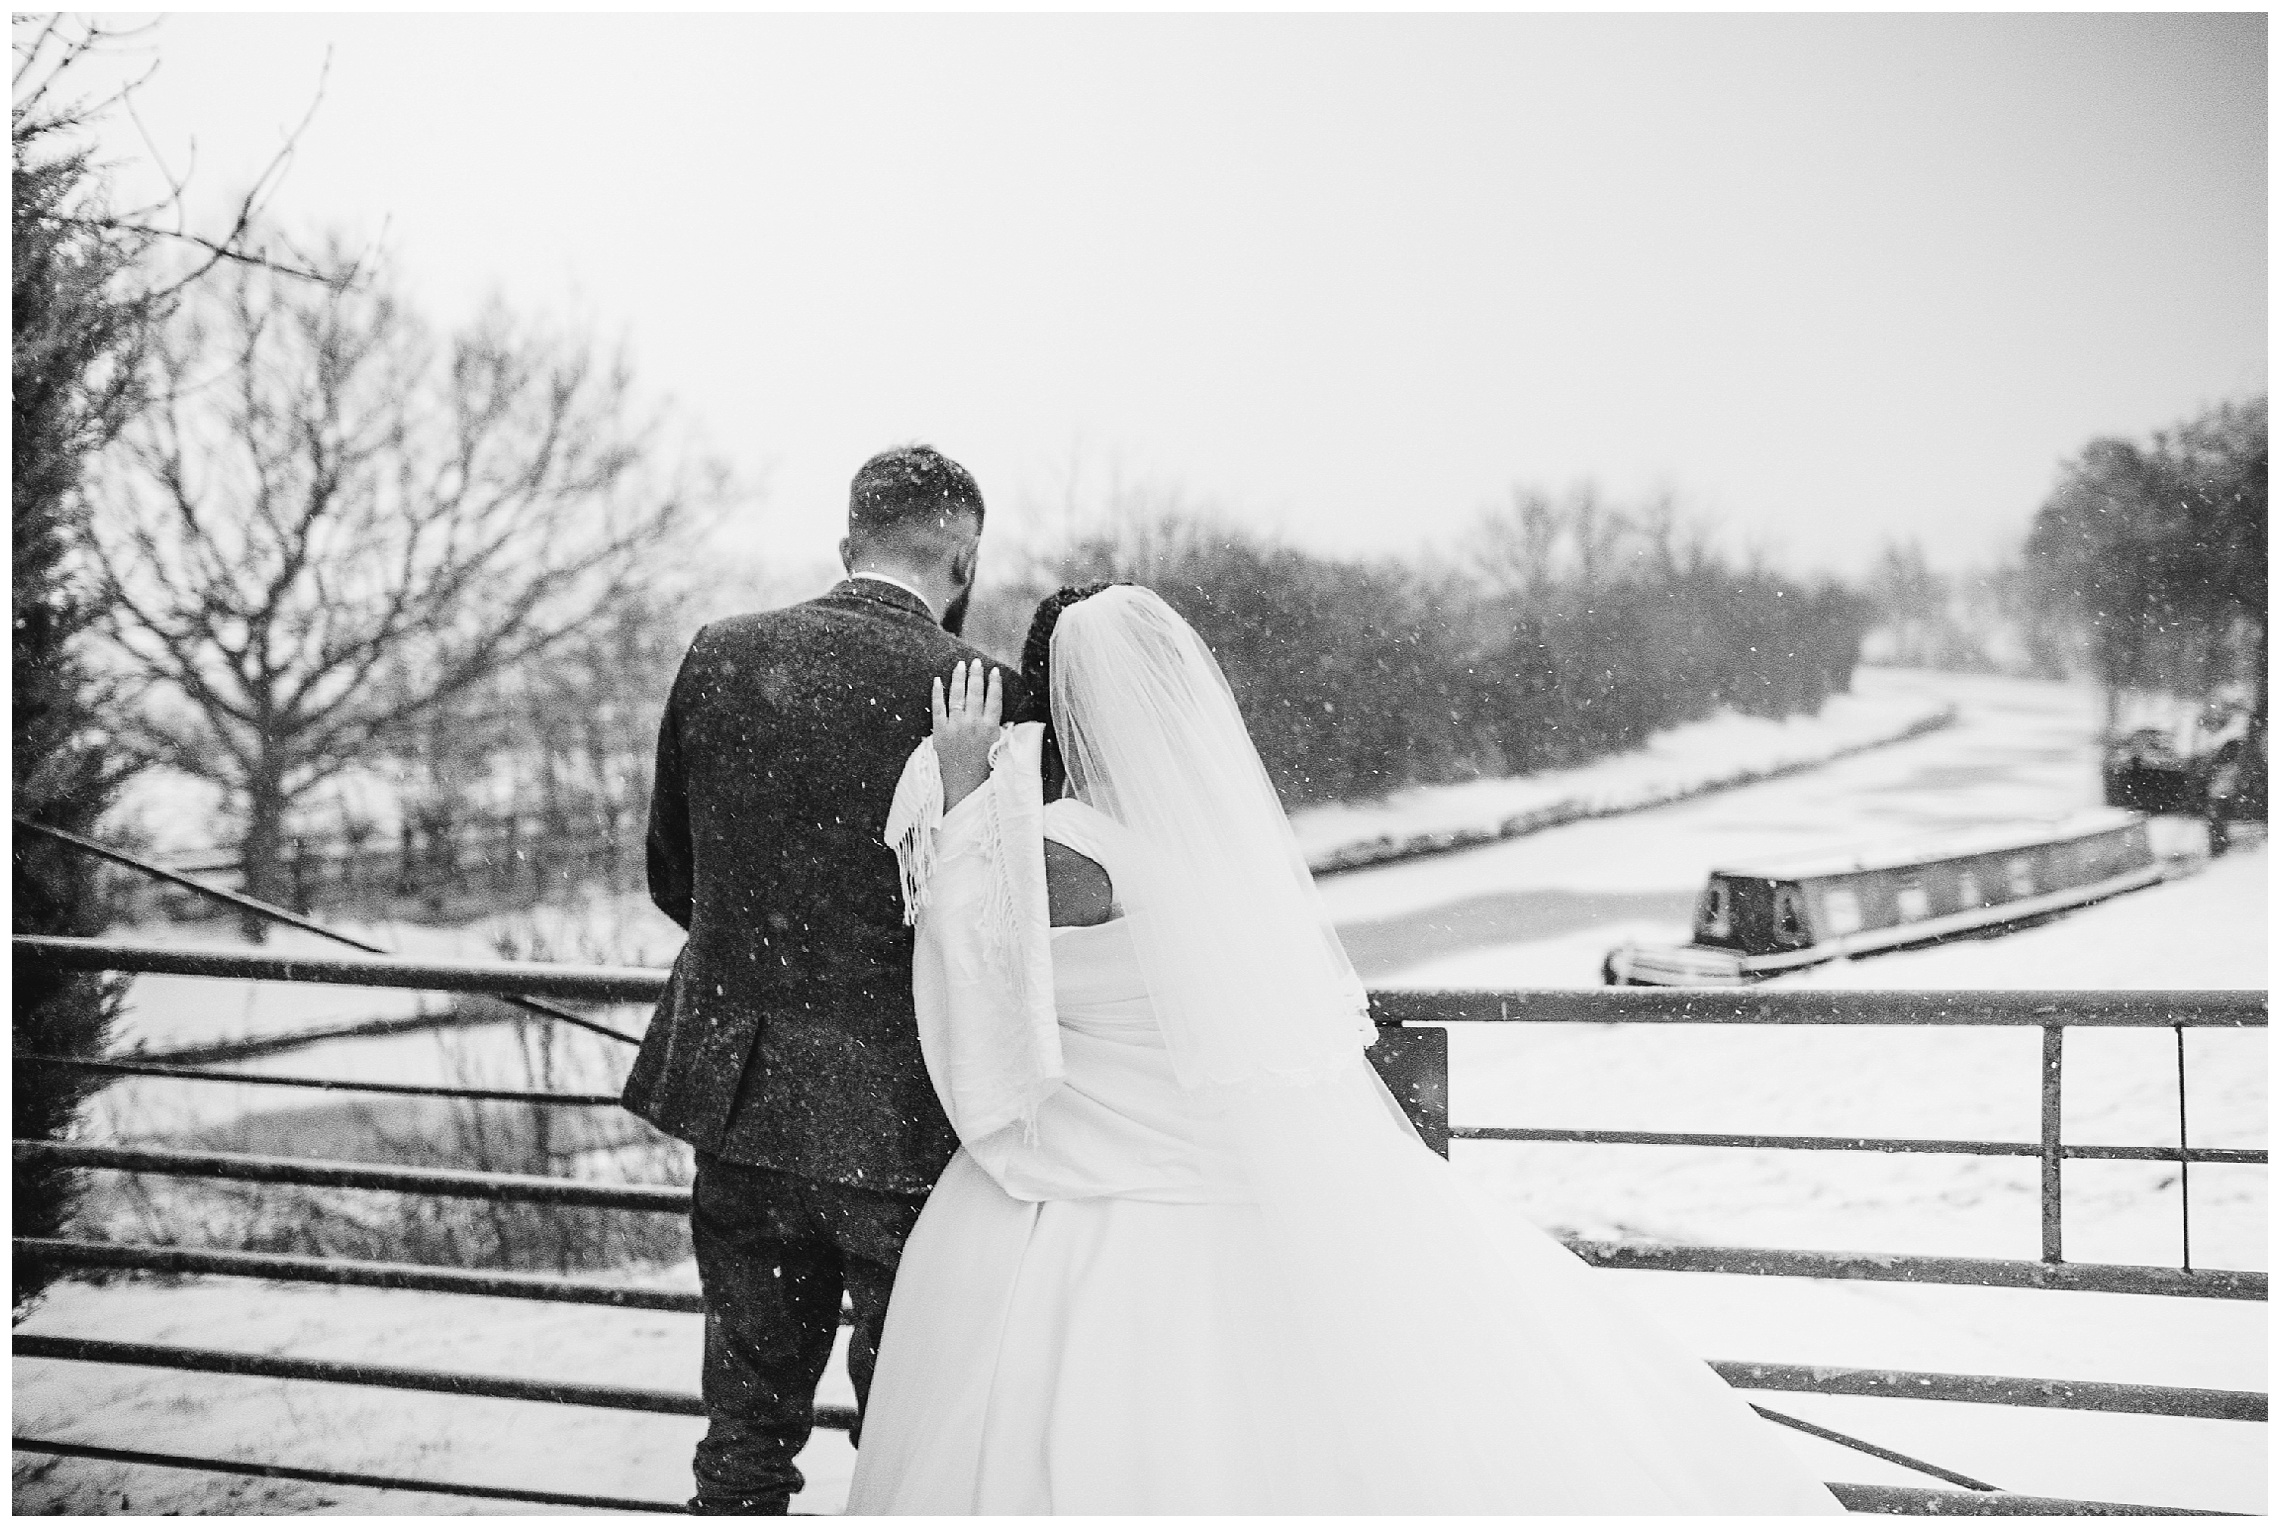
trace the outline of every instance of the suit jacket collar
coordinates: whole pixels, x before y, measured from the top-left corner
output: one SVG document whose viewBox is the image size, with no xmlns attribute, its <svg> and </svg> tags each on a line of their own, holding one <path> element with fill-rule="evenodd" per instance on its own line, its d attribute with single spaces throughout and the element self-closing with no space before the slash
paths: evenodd
<svg viewBox="0 0 2280 1528">
<path fill-rule="evenodd" d="M 939 624 L 925 601 L 913 593 L 898 586 L 875 579 L 849 577 L 833 588 L 827 598 L 851 598 L 884 605 L 919 616 L 933 624 Z"/>
</svg>

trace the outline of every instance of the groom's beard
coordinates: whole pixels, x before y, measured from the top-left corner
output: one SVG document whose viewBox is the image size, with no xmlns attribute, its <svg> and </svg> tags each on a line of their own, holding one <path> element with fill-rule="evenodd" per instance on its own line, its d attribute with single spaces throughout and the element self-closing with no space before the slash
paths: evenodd
<svg viewBox="0 0 2280 1528">
<path fill-rule="evenodd" d="M 970 582 L 952 599 L 946 608 L 941 621 L 942 630 L 955 637 L 961 635 L 967 611 L 972 595 L 973 586 Z"/>
</svg>

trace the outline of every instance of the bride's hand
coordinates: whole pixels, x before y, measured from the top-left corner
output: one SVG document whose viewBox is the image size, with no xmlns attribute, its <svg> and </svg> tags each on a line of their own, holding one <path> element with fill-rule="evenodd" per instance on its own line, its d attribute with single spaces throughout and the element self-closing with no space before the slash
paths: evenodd
<svg viewBox="0 0 2280 1528">
<path fill-rule="evenodd" d="M 999 733 L 1002 713 L 1002 672 L 992 666 L 984 679 L 980 660 L 964 660 L 954 667 L 948 685 L 938 676 L 932 683 L 933 738 L 943 783 L 945 812 L 987 780 L 989 752 Z"/>
</svg>

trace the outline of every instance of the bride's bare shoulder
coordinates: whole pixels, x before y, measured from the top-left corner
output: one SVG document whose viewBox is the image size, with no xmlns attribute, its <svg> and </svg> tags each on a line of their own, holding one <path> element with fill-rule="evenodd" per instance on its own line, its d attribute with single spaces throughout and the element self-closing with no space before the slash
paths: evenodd
<svg viewBox="0 0 2280 1528">
<path fill-rule="evenodd" d="M 1106 870 L 1096 861 L 1065 844 L 1049 838 L 1043 843 L 1050 925 L 1057 927 L 1089 926 L 1107 922 L 1114 914 L 1114 887 Z"/>
</svg>

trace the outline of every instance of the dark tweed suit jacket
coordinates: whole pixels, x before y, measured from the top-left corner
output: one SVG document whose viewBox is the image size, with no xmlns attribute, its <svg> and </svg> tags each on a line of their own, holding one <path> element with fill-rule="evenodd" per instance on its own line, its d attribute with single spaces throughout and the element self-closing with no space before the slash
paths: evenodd
<svg viewBox="0 0 2280 1528">
<path fill-rule="evenodd" d="M 881 841 L 892 792 L 911 749 L 931 731 L 929 685 L 961 659 L 985 656 L 939 628 L 918 598 L 877 580 L 853 579 L 800 606 L 720 621 L 702 630 L 683 660 L 661 726 L 648 840 L 650 894 L 689 934 L 624 1090 L 624 1106 L 700 1151 L 825 1182 L 900 1193 L 927 1193 L 958 1145 L 924 1070 L 912 1005 L 912 938 L 904 924 L 895 858 Z M 1018 702 L 1018 672 L 1006 669 L 1007 712 Z"/>
</svg>

